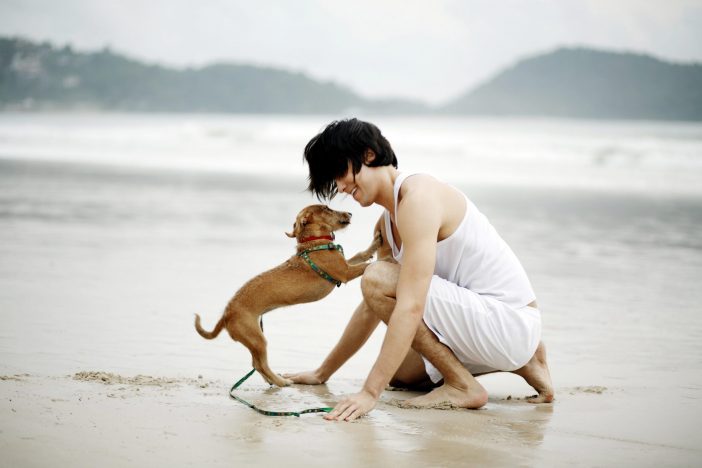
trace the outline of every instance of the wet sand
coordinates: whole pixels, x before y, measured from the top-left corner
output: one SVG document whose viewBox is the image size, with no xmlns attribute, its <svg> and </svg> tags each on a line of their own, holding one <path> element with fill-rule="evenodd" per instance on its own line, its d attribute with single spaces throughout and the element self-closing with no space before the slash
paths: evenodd
<svg viewBox="0 0 702 468">
<path fill-rule="evenodd" d="M 102 372 L 85 372 L 67 376 L 7 375 L 0 377 L 0 399 L 3 403 L 0 448 L 6 466 L 266 466 L 277 464 L 288 466 L 385 466 L 391 463 L 414 466 L 693 466 L 702 460 L 697 424 L 672 404 L 665 404 L 662 392 L 597 386 L 557 387 L 557 402 L 546 405 L 532 405 L 523 399 L 530 391 L 507 374 L 481 379 L 492 390 L 489 402 L 482 410 L 398 409 L 397 402 L 416 394 L 408 391 L 386 391 L 375 411 L 354 423 L 326 422 L 319 413 L 299 417 L 266 417 L 227 397 L 229 383 L 196 376 L 192 378 L 125 376 Z M 248 401 L 270 410 L 292 410 L 329 405 L 361 382 L 337 381 L 321 386 L 294 386 L 282 390 L 248 382 L 237 394 Z"/>
</svg>

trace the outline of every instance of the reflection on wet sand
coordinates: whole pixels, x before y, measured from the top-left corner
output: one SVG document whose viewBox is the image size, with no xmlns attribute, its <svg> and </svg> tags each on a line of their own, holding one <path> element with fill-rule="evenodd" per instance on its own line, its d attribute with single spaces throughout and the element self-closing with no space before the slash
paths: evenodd
<svg viewBox="0 0 702 468">
<path fill-rule="evenodd" d="M 313 424 L 304 431 L 315 439 L 331 432 L 343 437 L 349 451 L 376 464 L 384 461 L 396 463 L 398 454 L 411 456 L 412 462 L 431 465 L 460 463 L 461 459 L 489 464 L 516 463 L 528 457 L 527 452 L 536 449 L 544 439 L 554 408 L 553 404 L 533 405 L 523 400 L 507 400 L 503 398 L 492 398 L 482 410 L 452 409 L 448 410 L 428 409 L 424 410 L 399 408 L 398 401 L 417 396 L 415 392 L 398 392 L 386 391 L 375 410 L 368 415 L 352 423 L 325 421 L 312 415 L 304 416 L 298 420 Z M 322 406 L 333 406 L 343 395 L 354 392 L 358 383 L 345 381 L 327 385 L 309 386 L 295 385 L 284 388 L 255 386 L 244 390 L 241 395 L 261 408 L 277 411 L 299 411 L 306 408 Z M 275 427 L 281 430 L 296 422 L 287 422 L 285 418 L 269 418 L 277 424 L 251 412 L 250 417 L 259 420 L 249 437 L 258 442 L 261 427 Z"/>
</svg>

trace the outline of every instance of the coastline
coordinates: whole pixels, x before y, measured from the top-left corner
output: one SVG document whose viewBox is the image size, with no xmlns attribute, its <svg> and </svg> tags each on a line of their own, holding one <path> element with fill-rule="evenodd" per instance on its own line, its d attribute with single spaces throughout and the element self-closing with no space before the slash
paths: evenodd
<svg viewBox="0 0 702 468">
<path fill-rule="evenodd" d="M 9 466 L 190 466 L 223 466 L 280 463 L 289 466 L 320 466 L 332 463 L 339 466 L 406 464 L 414 466 L 457 466 L 469 463 L 484 466 L 583 466 L 602 465 L 677 466 L 697 464 L 702 458 L 702 450 L 691 419 L 687 440 L 671 438 L 670 429 L 686 421 L 660 420 L 661 415 L 675 416 L 676 411 L 648 405 L 656 399 L 656 392 L 598 386 L 557 388 L 557 402 L 549 405 L 532 405 L 522 400 L 523 395 L 493 391 L 487 406 L 480 410 L 423 410 L 398 408 L 395 402 L 413 396 L 414 392 L 386 391 L 375 411 L 354 423 L 328 422 L 316 413 L 299 417 L 265 417 L 227 397 L 228 383 L 199 376 L 191 378 L 175 377 L 125 376 L 103 372 L 82 372 L 71 375 L 49 376 L 22 374 L 0 376 L 0 397 L 3 402 L 0 447 Z M 279 389 L 255 383 L 240 391 L 242 396 L 266 408 L 282 410 L 331 404 L 342 394 L 352 390 L 359 382 L 341 381 L 319 386 L 295 386 Z M 499 387 L 499 380 L 512 377 L 498 374 L 490 385 Z M 639 417 L 643 424 L 632 424 L 631 419 Z"/>
</svg>

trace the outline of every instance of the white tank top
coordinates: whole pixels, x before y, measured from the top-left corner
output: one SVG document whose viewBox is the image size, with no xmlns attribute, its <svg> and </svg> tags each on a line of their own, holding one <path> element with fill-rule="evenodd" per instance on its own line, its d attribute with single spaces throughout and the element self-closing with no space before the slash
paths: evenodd
<svg viewBox="0 0 702 468">
<path fill-rule="evenodd" d="M 464 195 L 466 202 L 466 212 L 460 225 L 449 237 L 437 242 L 436 261 L 433 274 L 479 294 L 492 297 L 514 308 L 521 308 L 535 300 L 534 292 L 524 269 L 514 253 L 500 236 L 484 214 Z M 384 213 L 386 232 L 395 260 L 402 264 L 403 245 L 398 251 L 393 237 L 390 214 L 386 209 Z M 398 197 L 401 186 L 405 179 L 413 174 L 400 173 L 395 182 L 394 189 L 395 222 L 398 226 Z"/>
</svg>

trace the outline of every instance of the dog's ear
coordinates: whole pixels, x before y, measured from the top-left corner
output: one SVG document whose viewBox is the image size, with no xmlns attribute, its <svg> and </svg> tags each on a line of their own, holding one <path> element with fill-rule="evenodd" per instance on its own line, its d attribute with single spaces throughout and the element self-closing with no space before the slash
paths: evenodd
<svg viewBox="0 0 702 468">
<path fill-rule="evenodd" d="M 291 238 L 296 238 L 299 233 L 300 230 L 298 226 L 299 226 L 298 221 L 296 220 L 293 225 L 293 229 L 291 233 L 285 232 L 286 235 Z"/>
<path fill-rule="evenodd" d="M 308 224 L 311 214 L 307 210 L 303 210 L 303 212 L 299 213 L 295 222 L 293 225 L 293 229 L 292 233 L 284 233 L 289 237 L 294 238 L 298 236 L 301 232 L 304 227 Z"/>
<path fill-rule="evenodd" d="M 305 212 L 299 216 L 295 224 L 295 230 L 293 231 L 297 236 L 309 222 L 312 216 L 309 212 Z"/>
<path fill-rule="evenodd" d="M 298 216 L 298 218 L 293 225 L 293 229 L 292 233 L 285 233 L 288 237 L 292 238 L 296 238 L 300 233 L 303 227 L 308 223 L 308 219 L 310 215 L 307 212 Z"/>
</svg>

